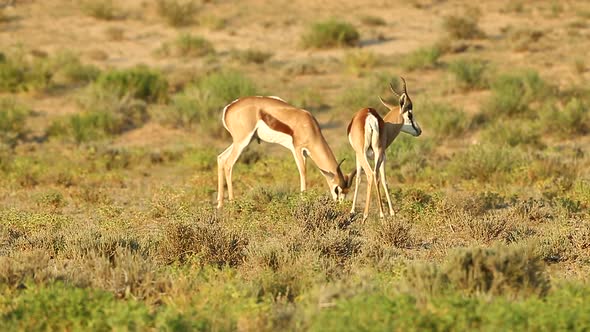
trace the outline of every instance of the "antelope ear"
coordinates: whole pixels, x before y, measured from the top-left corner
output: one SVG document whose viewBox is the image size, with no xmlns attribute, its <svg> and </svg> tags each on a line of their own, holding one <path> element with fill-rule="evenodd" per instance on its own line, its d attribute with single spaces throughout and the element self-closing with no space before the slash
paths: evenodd
<svg viewBox="0 0 590 332">
<path fill-rule="evenodd" d="M 394 109 L 394 106 L 391 105 L 386 102 L 379 96 L 379 99 L 383 105 L 387 108 L 391 110 Z"/>
<path fill-rule="evenodd" d="M 320 170 L 324 176 L 329 178 L 334 179 L 335 175 L 334 173 L 327 171 L 324 170 L 320 168 Z"/>
</svg>

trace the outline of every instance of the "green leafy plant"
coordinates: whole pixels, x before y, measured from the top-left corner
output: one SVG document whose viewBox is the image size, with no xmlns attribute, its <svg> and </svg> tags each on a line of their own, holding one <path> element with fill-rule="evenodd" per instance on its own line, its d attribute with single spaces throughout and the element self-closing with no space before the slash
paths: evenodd
<svg viewBox="0 0 590 332">
<path fill-rule="evenodd" d="M 331 19 L 326 21 L 314 23 L 306 32 L 302 37 L 302 44 L 304 48 L 322 48 L 345 47 L 355 46 L 358 42 L 361 36 L 354 26 L 346 22 Z"/>
</svg>

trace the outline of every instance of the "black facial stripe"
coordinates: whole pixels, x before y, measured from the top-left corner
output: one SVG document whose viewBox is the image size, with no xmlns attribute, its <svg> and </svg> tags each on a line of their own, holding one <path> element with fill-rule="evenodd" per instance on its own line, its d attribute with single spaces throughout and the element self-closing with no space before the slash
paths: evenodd
<svg viewBox="0 0 590 332">
<path fill-rule="evenodd" d="M 413 120 L 410 118 L 411 124 L 413 128 L 416 132 L 420 132 L 419 131 L 416 127 Z"/>
</svg>

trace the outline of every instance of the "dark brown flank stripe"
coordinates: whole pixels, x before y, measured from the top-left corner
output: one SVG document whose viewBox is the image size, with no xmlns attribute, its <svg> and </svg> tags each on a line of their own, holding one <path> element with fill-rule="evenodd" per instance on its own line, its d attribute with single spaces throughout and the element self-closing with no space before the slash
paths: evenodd
<svg viewBox="0 0 590 332">
<path fill-rule="evenodd" d="M 286 124 L 277 119 L 271 115 L 263 111 L 260 111 L 260 116 L 261 120 L 267 124 L 269 128 L 286 134 L 292 137 L 293 135 L 293 130 Z"/>
<path fill-rule="evenodd" d="M 381 117 L 377 112 L 376 110 L 372 108 L 368 108 L 368 112 L 374 116 L 378 121 L 378 123 L 380 130 L 382 130 L 384 126 L 384 122 Z M 364 124 L 364 121 L 363 122 Z"/>
</svg>

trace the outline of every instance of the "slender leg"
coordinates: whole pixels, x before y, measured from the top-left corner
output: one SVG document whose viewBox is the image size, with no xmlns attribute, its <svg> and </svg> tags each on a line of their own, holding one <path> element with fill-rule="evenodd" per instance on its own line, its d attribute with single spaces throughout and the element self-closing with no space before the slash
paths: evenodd
<svg viewBox="0 0 590 332">
<path fill-rule="evenodd" d="M 296 147 L 294 150 L 292 150 L 295 160 L 299 172 L 300 178 L 300 191 L 302 192 L 306 190 L 306 159 L 304 155 L 299 151 L 298 152 Z"/>
<path fill-rule="evenodd" d="M 243 151 L 249 144 L 255 131 L 248 136 L 238 142 L 234 141 L 234 144 L 232 144 L 232 148 L 228 155 L 224 164 L 224 171 L 227 184 L 228 194 L 228 198 L 230 201 L 234 199 L 233 190 L 232 179 L 233 167 L 236 162 Z"/>
<path fill-rule="evenodd" d="M 357 155 L 356 162 L 356 173 L 355 188 L 352 205 L 351 212 L 353 214 L 355 209 L 359 186 L 361 181 L 362 174 L 362 170 L 360 162 L 358 157 Z"/>
<path fill-rule="evenodd" d="M 365 207 L 363 214 L 363 220 L 367 220 L 369 210 L 370 202 L 370 194 L 372 189 L 372 185 L 374 181 L 374 173 L 366 157 L 366 152 L 362 152 L 357 154 L 357 162 L 360 162 L 362 168 L 366 175 L 368 183 L 367 184 L 367 189 Z"/>
<path fill-rule="evenodd" d="M 383 162 L 381 163 L 379 168 L 380 176 L 383 187 L 386 194 L 388 204 L 389 212 L 389 213 L 392 217 L 395 213 L 393 209 L 387 182 L 386 180 L 385 169 L 385 157 L 383 157 Z"/>
<path fill-rule="evenodd" d="M 374 152 L 375 164 L 375 168 L 373 172 L 374 176 L 375 186 L 376 186 L 378 205 L 379 203 L 380 218 L 384 218 L 383 204 L 382 203 L 381 194 L 379 184 L 379 174 L 378 170 L 382 162 L 382 151 L 379 149 L 375 149 Z"/>
<path fill-rule="evenodd" d="M 228 156 L 231 151 L 233 147 L 232 143 L 228 148 L 218 155 L 217 159 L 218 165 L 218 195 L 217 199 L 218 203 L 217 207 L 218 209 L 223 206 L 224 192 L 225 183 L 224 178 L 224 166 Z"/>
</svg>

